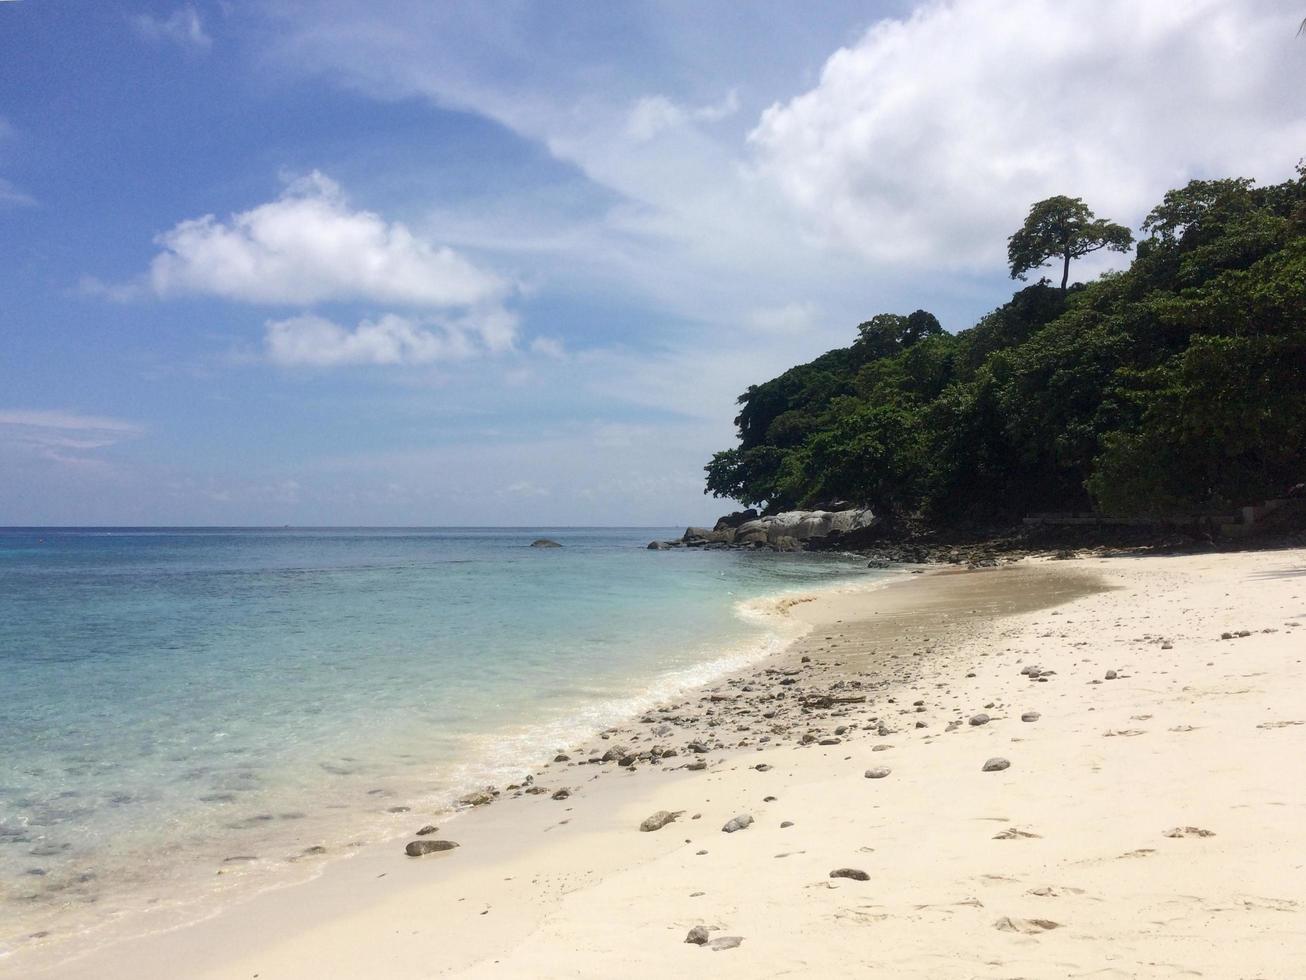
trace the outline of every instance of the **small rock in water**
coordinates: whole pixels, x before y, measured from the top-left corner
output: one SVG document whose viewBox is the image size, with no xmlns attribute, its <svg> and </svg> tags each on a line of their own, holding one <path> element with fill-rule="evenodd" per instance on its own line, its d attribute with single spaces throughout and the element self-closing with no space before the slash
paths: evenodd
<svg viewBox="0 0 1306 980">
<path fill-rule="evenodd" d="M 887 767 L 875 767 L 865 771 L 864 778 L 871 779 L 881 779 L 886 777 L 891 773 L 891 769 Z"/>
<path fill-rule="evenodd" d="M 1001 757 L 994 757 L 987 760 L 982 767 L 982 772 L 994 772 L 1006 770 L 1010 765 L 1009 760 Z"/>
<path fill-rule="evenodd" d="M 709 939 L 709 931 L 704 925 L 697 925 L 688 932 L 684 942 L 688 944 L 700 945 L 701 946 L 707 943 Z"/>
<path fill-rule="evenodd" d="M 445 840 L 415 840 L 406 845 L 405 852 L 409 857 L 419 857 L 431 853 L 451 850 L 459 846 L 456 842 Z"/>
<path fill-rule="evenodd" d="M 869 874 L 862 870 L 851 868 L 842 868 L 833 870 L 829 874 L 829 878 L 845 878 L 860 881 L 865 881 L 869 880 Z"/>
<path fill-rule="evenodd" d="M 427 836 L 438 831 L 438 827 L 429 824 L 424 826 L 416 832 L 417 836 Z"/>
<path fill-rule="evenodd" d="M 738 936 L 724 936 L 711 940 L 706 947 L 715 951 L 721 951 L 736 948 L 743 942 L 743 938 Z"/>
<path fill-rule="evenodd" d="M 475 807 L 489 804 L 494 801 L 494 796 L 492 792 L 488 790 L 482 790 L 474 791 L 461 797 L 458 802 L 465 806 Z"/>
<path fill-rule="evenodd" d="M 1021 718 L 1022 722 L 1037 722 L 1041 716 L 1039 712 L 1035 711 L 1030 711 L 1022 714 Z"/>
<path fill-rule="evenodd" d="M 739 830 L 746 829 L 753 823 L 752 815 L 742 814 L 731 819 L 722 827 L 722 831 L 726 833 L 733 833 Z"/>
<path fill-rule="evenodd" d="M 984 713 L 980 713 L 973 716 L 969 719 L 969 724 L 976 727 L 984 725 L 990 721 L 990 717 Z"/>
<path fill-rule="evenodd" d="M 563 546 L 559 543 L 550 539 L 541 538 L 536 540 L 531 543 L 530 547 L 535 548 L 559 548 Z"/>
<path fill-rule="evenodd" d="M 684 811 L 676 811 L 674 812 L 662 810 L 655 813 L 647 818 L 641 823 L 639 828 L 641 832 L 650 832 L 658 830 L 670 823 L 674 822 Z"/>
</svg>

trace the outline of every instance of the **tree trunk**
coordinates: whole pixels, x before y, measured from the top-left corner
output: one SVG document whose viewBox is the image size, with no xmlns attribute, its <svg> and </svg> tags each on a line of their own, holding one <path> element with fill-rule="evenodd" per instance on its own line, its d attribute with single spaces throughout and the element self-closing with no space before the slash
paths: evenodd
<svg viewBox="0 0 1306 980">
<path fill-rule="evenodd" d="M 1065 251 L 1063 258 L 1063 276 L 1060 288 L 1063 293 L 1066 291 L 1068 282 L 1069 269 L 1071 257 L 1069 251 Z"/>
</svg>

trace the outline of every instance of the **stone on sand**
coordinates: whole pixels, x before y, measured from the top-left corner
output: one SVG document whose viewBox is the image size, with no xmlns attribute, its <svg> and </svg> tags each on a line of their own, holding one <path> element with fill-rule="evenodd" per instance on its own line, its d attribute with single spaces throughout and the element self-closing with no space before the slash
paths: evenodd
<svg viewBox="0 0 1306 980">
<path fill-rule="evenodd" d="M 722 827 L 722 831 L 726 833 L 733 833 L 739 830 L 746 829 L 753 823 L 753 816 L 746 814 L 742 814 L 736 816 L 731 819 Z"/>
<path fill-rule="evenodd" d="M 419 857 L 431 853 L 451 850 L 459 846 L 456 842 L 445 840 L 416 840 L 406 844 L 405 853 L 411 857 Z"/>
<path fill-rule="evenodd" d="M 993 772 L 1002 771 L 1010 767 L 1010 761 L 1001 757 L 995 757 L 988 759 L 983 765 L 982 772 Z"/>
</svg>

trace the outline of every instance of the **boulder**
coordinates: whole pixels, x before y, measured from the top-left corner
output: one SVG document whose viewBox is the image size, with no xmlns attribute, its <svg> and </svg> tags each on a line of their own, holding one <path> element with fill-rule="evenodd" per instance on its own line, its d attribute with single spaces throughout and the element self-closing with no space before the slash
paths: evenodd
<svg viewBox="0 0 1306 980">
<path fill-rule="evenodd" d="M 751 508 L 730 514 L 719 518 L 713 530 L 718 531 L 737 528 L 746 522 L 757 519 L 759 515 L 756 509 Z"/>
<path fill-rule="evenodd" d="M 406 844 L 405 853 L 411 857 L 419 857 L 431 853 L 452 850 L 459 846 L 456 842 L 445 840 L 416 840 Z"/>
<path fill-rule="evenodd" d="M 780 545 L 781 539 L 790 538 L 798 542 L 824 538 L 834 535 L 844 535 L 872 525 L 876 520 L 875 515 L 868 509 L 851 509 L 840 511 L 790 511 L 746 521 L 737 526 L 735 533 L 735 543 L 762 541 L 773 546 Z"/>
</svg>

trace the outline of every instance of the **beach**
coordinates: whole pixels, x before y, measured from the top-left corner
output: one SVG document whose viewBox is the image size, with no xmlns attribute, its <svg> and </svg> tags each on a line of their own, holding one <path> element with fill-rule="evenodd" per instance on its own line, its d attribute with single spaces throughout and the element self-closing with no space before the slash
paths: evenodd
<svg viewBox="0 0 1306 980">
<path fill-rule="evenodd" d="M 410 841 L 455 841 L 457 848 L 409 858 L 401 841 L 368 845 L 304 883 L 263 892 L 190 925 L 113 943 L 68 960 L 54 946 L 0 967 L 32 977 L 649 977 L 670 975 L 958 977 L 1288 977 L 1306 965 L 1306 788 L 1298 777 L 1306 743 L 1302 630 L 1306 617 L 1306 550 L 1026 561 L 989 569 L 946 569 L 786 597 L 786 614 L 810 629 L 781 652 L 632 719 L 581 745 L 559 747 L 566 760 L 524 766 L 515 789 L 499 785 L 495 802 L 450 813 L 409 813 L 414 832 L 428 822 L 439 829 Z M 702 925 L 706 943 L 684 941 Z"/>
</svg>

